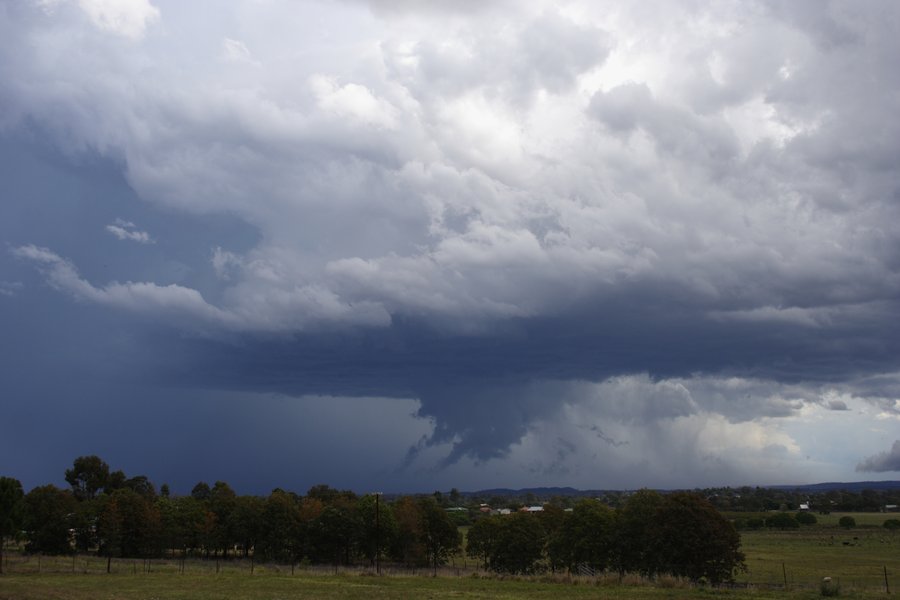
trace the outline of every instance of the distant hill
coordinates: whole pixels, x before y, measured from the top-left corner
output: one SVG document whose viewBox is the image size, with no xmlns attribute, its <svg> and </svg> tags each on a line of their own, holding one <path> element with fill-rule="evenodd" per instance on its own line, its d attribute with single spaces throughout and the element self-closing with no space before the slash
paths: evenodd
<svg viewBox="0 0 900 600">
<path fill-rule="evenodd" d="M 825 492 L 839 490 L 844 490 L 858 492 L 866 489 L 873 490 L 891 490 L 900 489 L 900 481 L 863 481 L 861 482 L 830 482 L 801 485 L 781 485 L 763 486 L 772 489 L 776 489 L 788 491 Z"/>
<path fill-rule="evenodd" d="M 496 488 L 460 493 L 465 496 L 472 496 L 487 497 L 491 496 L 510 497 L 521 497 L 530 494 L 540 498 L 546 498 L 554 496 L 573 497 L 590 497 L 597 496 L 610 492 L 621 492 L 626 490 L 585 490 L 569 487 L 536 487 L 519 489 L 501 488 Z M 762 485 L 761 488 L 814 493 L 818 493 L 839 490 L 858 492 L 865 489 L 876 490 L 893 490 L 900 489 L 900 481 L 892 480 L 889 481 L 833 482 L 810 484 L 784 485 Z"/>
</svg>

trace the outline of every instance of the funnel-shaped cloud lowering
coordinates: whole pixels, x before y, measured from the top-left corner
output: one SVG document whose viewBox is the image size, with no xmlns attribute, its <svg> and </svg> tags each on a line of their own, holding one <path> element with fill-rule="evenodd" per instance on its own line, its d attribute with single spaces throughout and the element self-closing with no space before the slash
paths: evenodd
<svg viewBox="0 0 900 600">
<path fill-rule="evenodd" d="M 412 401 L 407 455 L 390 459 L 411 472 L 432 465 L 463 478 L 463 467 L 588 478 L 593 455 L 617 456 L 622 481 L 640 465 L 669 464 L 650 473 L 681 473 L 686 482 L 735 470 L 763 478 L 771 465 L 837 477 L 890 443 L 879 423 L 898 418 L 900 355 L 900 183 L 895 165 L 900 149 L 899 9 L 891 3 L 720 4 L 699 2 L 617 3 L 601 8 L 587 2 L 390 3 L 370 2 L 129 2 L 26 0 L 0 11 L 0 146 L 13 199 L 0 209 L 4 241 L 3 312 L 24 314 L 9 354 L 39 332 L 47 347 L 79 347 L 79 336 L 38 325 L 38 306 L 64 302 L 65 321 L 94 318 L 111 355 L 145 380 L 182 389 L 312 398 L 304 406 L 350 397 Z M 840 456 L 817 446 L 812 429 L 849 421 L 873 433 Z M 747 462 L 722 445 L 722 430 L 742 441 Z"/>
</svg>

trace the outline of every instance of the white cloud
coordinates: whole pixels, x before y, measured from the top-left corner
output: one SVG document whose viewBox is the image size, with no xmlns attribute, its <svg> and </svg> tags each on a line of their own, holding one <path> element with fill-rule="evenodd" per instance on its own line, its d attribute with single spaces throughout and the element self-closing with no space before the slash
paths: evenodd
<svg viewBox="0 0 900 600">
<path fill-rule="evenodd" d="M 155 242 L 147 232 L 138 230 L 134 223 L 120 219 L 116 219 L 114 223 L 106 226 L 105 229 L 119 240 L 128 240 L 143 244 L 153 244 Z"/>
<path fill-rule="evenodd" d="M 78 0 L 79 5 L 97 27 L 131 39 L 137 39 L 142 38 L 147 27 L 159 19 L 160 11 L 148 0 Z"/>
<path fill-rule="evenodd" d="M 24 285 L 20 282 L 16 282 L 0 281 L 0 295 L 10 297 L 12 297 L 18 294 L 24 289 Z"/>
</svg>

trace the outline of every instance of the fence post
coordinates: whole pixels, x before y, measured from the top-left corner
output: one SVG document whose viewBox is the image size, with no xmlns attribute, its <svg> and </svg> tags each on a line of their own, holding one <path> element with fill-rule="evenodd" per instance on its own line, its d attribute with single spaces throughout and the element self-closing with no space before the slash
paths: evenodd
<svg viewBox="0 0 900 600">
<path fill-rule="evenodd" d="M 784 561 L 782 564 L 783 572 L 784 584 L 784 588 L 787 592 L 788 588 L 788 583 L 786 573 L 786 569 Z"/>
<path fill-rule="evenodd" d="M 890 592 L 889 583 L 886 567 L 886 565 L 883 566 L 884 574 L 884 578 L 885 582 L 886 592 L 889 596 Z"/>
</svg>

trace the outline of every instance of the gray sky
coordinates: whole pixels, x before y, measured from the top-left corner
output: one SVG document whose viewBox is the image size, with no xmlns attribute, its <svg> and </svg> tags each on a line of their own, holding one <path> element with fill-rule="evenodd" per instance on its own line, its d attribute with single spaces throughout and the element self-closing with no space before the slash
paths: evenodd
<svg viewBox="0 0 900 600">
<path fill-rule="evenodd" d="M 894 2 L 484 2 L 273 0 L 24 0 L 0 5 L 0 241 L 0 470 L 30 486 L 59 480 L 76 455 L 99 454 L 114 466 L 185 492 L 198 480 L 226 479 L 241 493 L 264 493 L 276 486 L 303 491 L 318 482 L 365 491 L 568 485 L 585 488 L 678 487 L 897 478 L 900 467 L 900 126 L 900 7 Z"/>
</svg>

